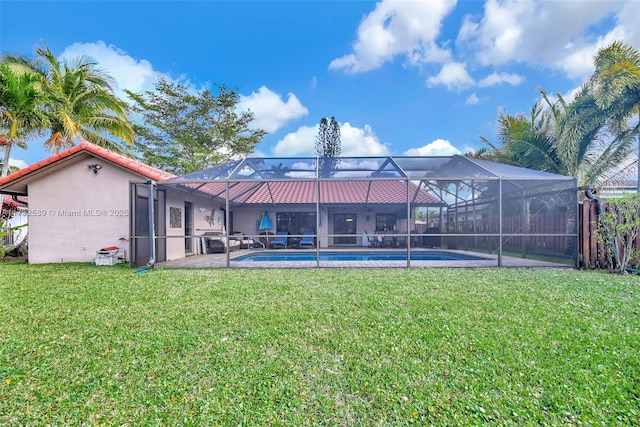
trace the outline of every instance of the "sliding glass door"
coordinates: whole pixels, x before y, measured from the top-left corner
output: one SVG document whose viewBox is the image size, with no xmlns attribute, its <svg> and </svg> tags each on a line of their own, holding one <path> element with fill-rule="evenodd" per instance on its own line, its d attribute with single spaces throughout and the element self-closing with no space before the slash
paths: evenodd
<svg viewBox="0 0 640 427">
<path fill-rule="evenodd" d="M 354 245 L 357 243 L 356 232 L 356 214 L 333 214 L 334 222 L 334 234 L 345 235 L 354 235 L 352 236 L 338 236 L 334 237 L 334 245 Z"/>
</svg>

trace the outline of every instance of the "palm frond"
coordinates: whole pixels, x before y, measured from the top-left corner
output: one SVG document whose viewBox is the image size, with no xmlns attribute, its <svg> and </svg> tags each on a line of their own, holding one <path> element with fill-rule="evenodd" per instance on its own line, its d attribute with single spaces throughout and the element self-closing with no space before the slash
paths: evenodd
<svg viewBox="0 0 640 427">
<path fill-rule="evenodd" d="M 46 149 L 56 154 L 75 145 L 72 139 L 64 136 L 61 132 L 54 132 L 46 141 L 45 139 L 44 145 Z"/>
<path fill-rule="evenodd" d="M 630 45 L 617 41 L 604 48 L 599 50 L 594 60 L 595 70 L 589 81 L 589 84 L 595 95 L 599 107 L 606 110 L 628 94 L 630 98 L 634 99 L 633 103 L 636 105 L 640 103 L 640 52 Z"/>
<path fill-rule="evenodd" d="M 127 103 L 116 96 L 113 92 L 114 79 L 92 59 L 86 56 L 80 56 L 72 60 L 58 59 L 44 42 L 35 51 L 36 55 L 33 60 L 17 56 L 5 56 L 10 63 L 22 72 L 37 75 L 44 93 L 48 94 L 46 100 L 41 102 L 42 110 L 49 118 L 50 135 L 45 144 L 47 148 L 56 151 L 66 147 L 82 135 L 87 135 L 101 145 L 117 147 L 106 135 L 110 135 L 129 143 L 133 142 L 134 135 L 133 128 L 127 117 L 129 107 Z"/>
</svg>

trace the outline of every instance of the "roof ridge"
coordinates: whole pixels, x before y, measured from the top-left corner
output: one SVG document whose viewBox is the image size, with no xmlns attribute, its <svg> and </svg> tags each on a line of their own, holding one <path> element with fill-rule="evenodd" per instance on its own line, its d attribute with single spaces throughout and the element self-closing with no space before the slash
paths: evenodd
<svg viewBox="0 0 640 427">
<path fill-rule="evenodd" d="M 0 178 L 0 186 L 19 178 L 23 177 L 65 158 L 75 154 L 83 150 L 87 151 L 94 155 L 123 167 L 133 172 L 151 179 L 158 181 L 174 177 L 175 175 L 149 165 L 139 160 L 122 155 L 115 152 L 104 147 L 99 146 L 83 139 L 78 144 L 66 150 L 34 163 L 26 167 L 4 177 Z"/>
</svg>

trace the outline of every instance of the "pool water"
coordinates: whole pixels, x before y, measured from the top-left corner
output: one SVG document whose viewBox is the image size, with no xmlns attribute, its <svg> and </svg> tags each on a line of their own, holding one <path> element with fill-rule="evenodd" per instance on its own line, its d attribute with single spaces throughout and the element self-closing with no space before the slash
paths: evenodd
<svg viewBox="0 0 640 427">
<path fill-rule="evenodd" d="M 406 261 L 407 257 L 407 252 L 395 252 L 373 251 L 371 252 L 320 252 L 320 261 Z M 263 252 L 240 256 L 232 260 L 245 262 L 260 261 L 316 261 L 316 252 L 289 252 L 283 253 Z M 447 252 L 431 251 L 420 251 L 416 252 L 411 252 L 411 261 L 454 261 L 477 260 L 487 259 L 481 257 Z"/>
</svg>

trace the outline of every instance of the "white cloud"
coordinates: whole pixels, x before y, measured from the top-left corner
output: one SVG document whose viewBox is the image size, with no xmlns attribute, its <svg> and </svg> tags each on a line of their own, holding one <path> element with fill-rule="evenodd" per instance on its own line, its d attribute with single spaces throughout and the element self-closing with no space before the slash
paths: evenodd
<svg viewBox="0 0 640 427">
<path fill-rule="evenodd" d="M 253 152 L 247 155 L 247 157 L 255 158 L 268 157 L 263 151 L 259 150 L 254 150 Z"/>
<path fill-rule="evenodd" d="M 137 60 L 128 55 L 126 52 L 113 45 L 107 45 L 104 41 L 99 41 L 94 43 L 75 43 L 67 47 L 60 56 L 68 60 L 72 61 L 82 55 L 90 57 L 97 61 L 100 67 L 107 71 L 115 80 L 117 85 L 116 94 L 125 99 L 124 88 L 135 92 L 141 92 L 147 90 L 152 90 L 159 78 L 163 76 L 169 80 L 168 76 L 154 69 L 150 62 L 146 60 Z"/>
<path fill-rule="evenodd" d="M 567 45 L 565 54 L 561 60 L 557 63 L 556 67 L 561 69 L 571 78 L 581 79 L 591 74 L 594 70 L 594 59 L 598 50 L 607 46 L 617 40 L 624 40 L 625 37 L 619 33 L 621 29 L 615 28 L 605 35 L 598 38 L 596 42 L 579 46 Z"/>
<path fill-rule="evenodd" d="M 378 68 L 384 63 L 392 60 L 399 55 L 405 55 L 408 63 L 415 65 L 427 62 L 442 62 L 450 57 L 449 51 L 441 49 L 436 42 L 442 26 L 442 21 L 455 7 L 456 0 L 402 1 L 383 0 L 376 4 L 375 10 L 368 14 L 361 22 L 358 29 L 358 37 L 353 46 L 353 53 L 344 56 L 333 60 L 329 65 L 329 69 L 343 69 L 348 72 L 355 73 L 364 72 Z"/>
<path fill-rule="evenodd" d="M 497 67 L 515 62 L 531 64 L 564 71 L 570 78 L 583 79 L 593 71 L 593 57 L 597 50 L 615 40 L 623 40 L 635 45 L 640 45 L 640 30 L 636 20 L 640 13 L 640 2 L 630 2 L 600 1 L 580 2 L 576 1 L 486 0 L 482 18 L 466 16 L 459 32 L 456 47 L 475 52 L 475 58 L 481 65 Z M 606 20 L 615 21 L 615 27 L 606 34 L 598 36 L 591 32 L 592 27 Z"/>
<path fill-rule="evenodd" d="M 281 97 L 281 95 L 271 90 L 263 85 L 257 92 L 253 92 L 247 96 L 241 95 L 238 105 L 238 110 L 251 110 L 255 116 L 255 118 L 251 125 L 269 132 L 274 132 L 282 127 L 292 120 L 300 118 L 308 114 L 308 109 L 302 105 L 296 96 L 292 93 L 288 93 L 286 103 Z"/>
<path fill-rule="evenodd" d="M 287 156 L 306 155 L 310 156 L 314 155 L 315 145 L 315 139 L 318 132 L 318 126 L 301 126 L 294 132 L 289 133 L 272 148 L 272 151 L 275 156 Z"/>
<path fill-rule="evenodd" d="M 9 160 L 9 165 L 12 166 L 18 167 L 20 169 L 26 168 L 28 165 L 24 160 L 11 158 Z"/>
<path fill-rule="evenodd" d="M 449 90 L 458 89 L 462 89 L 473 86 L 476 84 L 474 80 L 467 71 L 465 64 L 457 62 L 450 62 L 443 65 L 441 71 L 435 76 L 429 77 L 426 82 L 428 87 L 432 87 L 440 85 L 446 86 Z"/>
<path fill-rule="evenodd" d="M 463 146 L 462 153 L 472 153 L 476 151 L 477 149 L 476 147 L 469 145 L 466 144 Z"/>
<path fill-rule="evenodd" d="M 383 156 L 389 154 L 389 149 L 387 145 L 380 142 L 369 125 L 365 125 L 364 128 L 355 127 L 347 122 L 340 125 L 341 139 L 341 156 Z M 272 150 L 273 154 L 277 156 L 294 156 L 298 155 L 315 156 L 315 147 L 316 137 L 318 133 L 318 125 L 314 126 L 302 126 L 294 132 L 288 134 L 275 145 Z"/>
<path fill-rule="evenodd" d="M 484 78 L 477 83 L 481 87 L 485 87 L 497 85 L 505 82 L 514 86 L 518 85 L 524 81 L 523 77 L 517 74 L 510 74 L 504 72 L 500 73 L 495 72 L 490 75 Z"/>
<path fill-rule="evenodd" d="M 629 43 L 637 48 L 640 48 L 640 27 L 638 24 L 638 16 L 640 16 L 640 2 L 633 1 L 622 2 L 622 7 L 616 17 L 616 24 L 617 26 L 615 31 L 620 31 L 623 35 L 620 39 Z"/>
<path fill-rule="evenodd" d="M 466 99 L 465 104 L 468 105 L 474 105 L 478 104 L 479 100 L 479 99 L 476 94 L 477 93 L 473 93 Z"/>
<path fill-rule="evenodd" d="M 535 6 L 530 1 L 512 2 L 499 2 L 495 0 L 488 0 L 485 4 L 484 16 L 479 23 L 469 16 L 465 17 L 458 36 L 458 41 L 463 43 L 469 41 L 482 50 L 483 54 L 477 51 L 477 58 L 485 65 L 493 64 L 497 65 L 505 63 L 517 53 L 517 48 L 522 36 L 522 29 L 517 19 Z M 484 55 L 490 55 L 489 59 Z"/>
<path fill-rule="evenodd" d="M 469 70 L 484 67 L 498 68 L 515 63 L 560 71 L 570 78 L 584 80 L 593 70 L 593 59 L 596 51 L 617 39 L 640 47 L 640 25 L 636 25 L 640 12 L 640 1 L 548 1 L 526 0 L 485 0 L 483 14 L 476 16 L 469 15 L 464 18 L 453 49 L 449 45 L 449 41 L 442 38 L 442 23 L 455 7 L 455 0 L 422 1 L 404 1 L 382 0 L 360 22 L 351 52 L 332 61 L 328 69 L 357 73 L 373 70 L 402 56 L 406 65 L 445 64 L 445 70 L 427 80 L 428 87 L 444 85 L 451 89 L 459 89 L 475 85 L 476 80 L 482 87 L 505 83 L 516 85 L 522 83 L 522 76 L 499 71 L 483 79 L 472 79 L 465 67 L 465 74 L 446 76 L 445 71 L 460 71 L 462 55 L 469 54 L 475 58 L 474 63 L 467 60 Z M 610 26 L 614 26 L 604 34 L 596 32 L 605 25 Z"/>
<path fill-rule="evenodd" d="M 432 142 L 421 147 L 417 148 L 412 148 L 405 151 L 403 155 L 410 156 L 448 156 L 456 154 L 462 154 L 462 152 L 450 143 L 450 141 L 442 139 L 437 139 Z"/>
<path fill-rule="evenodd" d="M 374 133 L 370 125 L 366 125 L 362 128 L 354 127 L 347 122 L 341 125 L 342 156 L 384 156 L 389 154 L 389 150 L 387 145 L 380 142 L 378 138 Z"/>
</svg>

